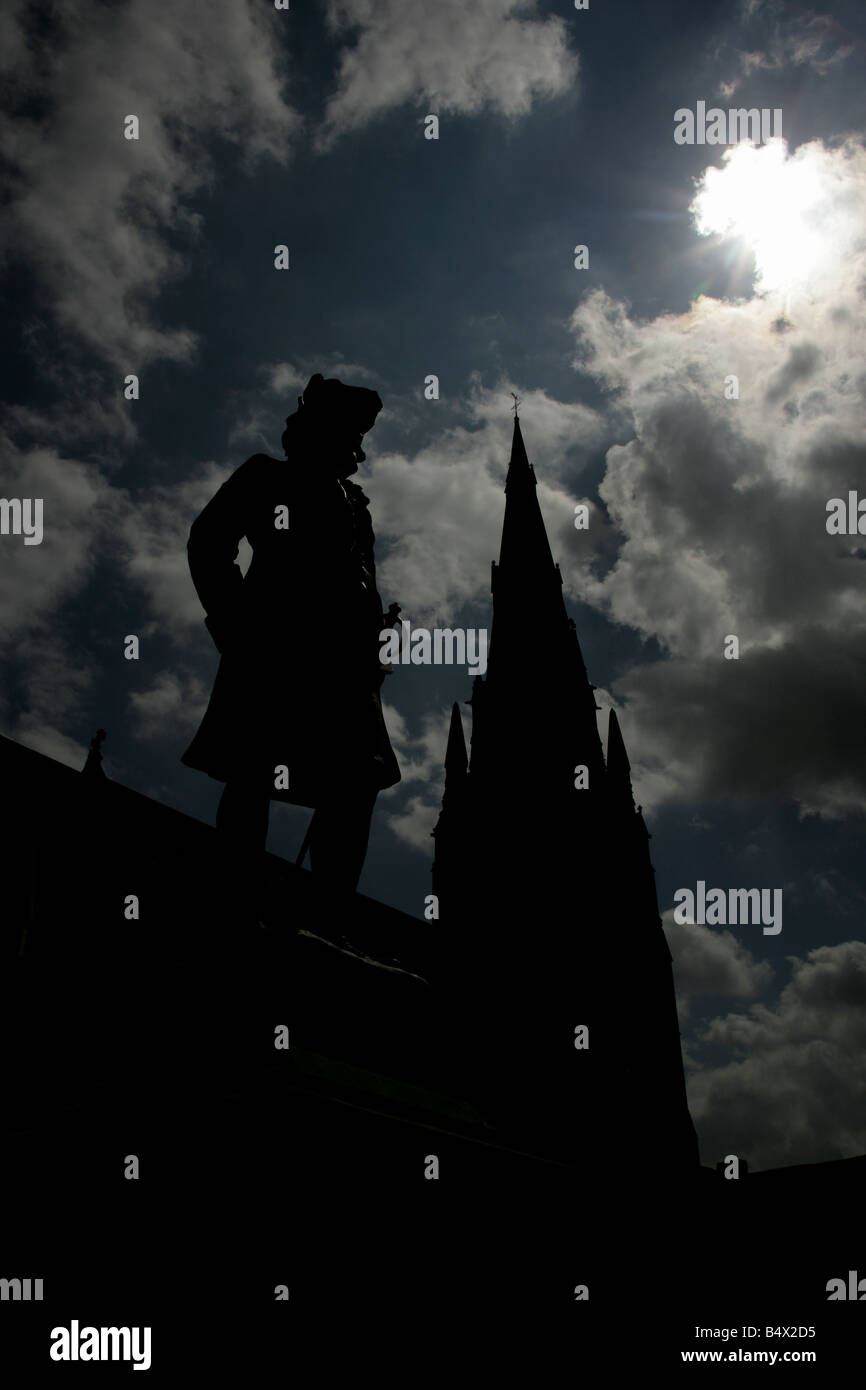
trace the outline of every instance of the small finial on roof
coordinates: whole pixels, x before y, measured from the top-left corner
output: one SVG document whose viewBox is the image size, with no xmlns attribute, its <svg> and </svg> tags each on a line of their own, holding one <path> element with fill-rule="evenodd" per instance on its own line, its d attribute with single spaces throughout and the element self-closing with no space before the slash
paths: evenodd
<svg viewBox="0 0 866 1390">
<path fill-rule="evenodd" d="M 90 748 L 83 770 L 83 774 L 105 778 L 106 775 L 102 766 L 101 744 L 107 736 L 106 730 L 99 728 L 91 741 Z"/>
</svg>

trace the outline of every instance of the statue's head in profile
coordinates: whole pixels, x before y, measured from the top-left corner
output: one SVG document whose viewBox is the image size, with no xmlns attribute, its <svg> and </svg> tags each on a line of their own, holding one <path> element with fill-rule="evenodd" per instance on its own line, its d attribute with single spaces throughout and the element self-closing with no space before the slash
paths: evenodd
<svg viewBox="0 0 866 1390">
<path fill-rule="evenodd" d="M 333 467 L 339 477 L 349 477 L 366 457 L 362 447 L 362 437 L 373 425 L 383 405 L 378 393 L 367 388 L 348 385 L 336 378 L 324 379 L 320 373 L 315 373 L 298 400 L 298 410 L 287 418 L 281 444 L 289 457 L 297 450 L 303 450 L 324 466 Z"/>
</svg>

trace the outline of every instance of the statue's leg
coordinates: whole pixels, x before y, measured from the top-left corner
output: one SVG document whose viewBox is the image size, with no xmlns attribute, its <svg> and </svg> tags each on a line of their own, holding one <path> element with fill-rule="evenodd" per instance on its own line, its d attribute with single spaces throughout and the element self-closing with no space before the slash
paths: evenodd
<svg viewBox="0 0 866 1390">
<path fill-rule="evenodd" d="M 337 887 L 350 891 L 355 890 L 362 871 L 368 845 L 373 810 L 378 789 L 361 789 L 354 789 L 323 803 L 315 812 L 311 823 L 309 848 L 311 869 Z"/>
</svg>

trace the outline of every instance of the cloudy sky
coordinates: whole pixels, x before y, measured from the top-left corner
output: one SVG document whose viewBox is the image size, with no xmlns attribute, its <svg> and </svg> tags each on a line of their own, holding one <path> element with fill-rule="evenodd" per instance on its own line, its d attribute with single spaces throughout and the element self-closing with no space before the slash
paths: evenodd
<svg viewBox="0 0 866 1390">
<path fill-rule="evenodd" d="M 209 821 L 221 787 L 178 762 L 208 698 L 217 661 L 186 566 L 189 524 L 222 480 L 254 451 L 279 455 L 283 421 L 313 370 L 378 389 L 385 403 L 359 476 L 372 502 L 382 596 L 417 624 L 489 624 L 489 563 L 498 553 L 514 390 L 520 394 L 522 426 L 555 556 L 603 712 L 617 708 L 650 829 L 660 900 L 675 961 L 692 1106 L 706 1163 L 738 1151 L 759 1168 L 866 1151 L 866 880 L 863 539 L 826 533 L 827 500 L 866 490 L 866 171 L 863 12 L 854 0 L 821 11 L 774 1 L 571 4 L 506 0 L 294 0 L 287 12 L 260 0 L 10 3 L 2 11 L 3 307 L 9 345 L 2 385 L 3 496 L 44 498 L 44 543 L 0 536 L 0 729 L 75 767 L 101 724 L 110 776 Z M 400 668 L 383 691 L 404 782 L 381 798 L 361 891 L 422 916 L 450 702 L 469 697 L 469 679 L 453 668 Z M 702 878 L 710 885 L 783 888 L 783 931 L 676 925 L 672 894 Z M 782 110 L 784 144 L 679 145 L 673 113 L 698 104 Z M 308 813 L 275 806 L 269 848 L 294 858 Z M 310 613 L 309 649 L 331 639 L 327 616 Z M 141 636 L 141 660 L 123 660 L 127 633 Z M 577 501 L 590 504 L 589 530 L 571 525 Z M 140 400 L 123 398 L 127 373 L 140 376 Z M 289 246 L 290 270 L 274 269 L 275 245 Z M 139 116 L 140 139 L 122 138 L 126 115 Z M 440 399 L 424 399 L 427 375 L 439 376 Z M 739 660 L 722 656 L 729 634 L 739 637 Z M 588 268 L 575 269 L 575 245 L 589 247 Z M 428 115 L 439 116 L 439 139 L 425 139 Z"/>
</svg>

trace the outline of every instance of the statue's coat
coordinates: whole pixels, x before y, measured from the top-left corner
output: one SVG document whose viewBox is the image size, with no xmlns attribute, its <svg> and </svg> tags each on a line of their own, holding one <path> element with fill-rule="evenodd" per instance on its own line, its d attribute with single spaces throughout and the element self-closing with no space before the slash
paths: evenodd
<svg viewBox="0 0 866 1390">
<path fill-rule="evenodd" d="M 271 798 L 313 807 L 360 786 L 382 789 L 400 782 L 400 772 L 384 723 L 380 694 L 383 672 L 379 657 L 382 608 L 375 581 L 374 538 L 366 497 L 358 485 L 335 476 L 299 448 L 287 461 L 256 454 L 239 467 L 207 504 L 191 528 L 188 551 L 191 574 L 206 613 L 205 622 L 222 656 L 208 707 L 182 762 L 221 781 L 250 776 L 269 780 Z M 240 539 L 246 535 L 254 554 L 245 577 L 235 563 Z M 275 788 L 276 767 L 289 768 L 289 790 Z M 278 507 L 289 507 L 289 529 L 275 527 Z"/>
</svg>

